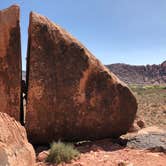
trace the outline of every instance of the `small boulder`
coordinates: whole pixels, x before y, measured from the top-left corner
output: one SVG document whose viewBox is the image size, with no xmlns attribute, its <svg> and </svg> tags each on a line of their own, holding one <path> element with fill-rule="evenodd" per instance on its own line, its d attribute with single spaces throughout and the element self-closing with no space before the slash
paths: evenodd
<svg viewBox="0 0 166 166">
<path fill-rule="evenodd" d="M 35 164 L 35 153 L 33 148 L 31 144 L 29 143 L 28 142 L 26 132 L 24 128 L 25 127 L 22 127 L 20 123 L 16 121 L 8 115 L 5 113 L 1 113 L 0 111 L 0 166 L 34 166 Z"/>
<path fill-rule="evenodd" d="M 124 135 L 123 138 L 128 140 L 127 143 L 127 147 L 133 148 L 146 149 L 154 151 L 165 152 L 166 152 L 166 132 L 158 127 L 153 126 L 151 127 L 144 128 L 138 131 L 137 133 Z"/>
<path fill-rule="evenodd" d="M 49 154 L 49 151 L 43 151 L 39 153 L 37 157 L 37 161 L 40 162 L 45 162 Z"/>
<path fill-rule="evenodd" d="M 145 128 L 145 122 L 143 120 L 139 120 L 138 119 L 137 124 L 141 129 L 144 128 Z"/>
<path fill-rule="evenodd" d="M 133 123 L 128 132 L 137 132 L 141 129 L 140 128 L 136 123 Z"/>
</svg>

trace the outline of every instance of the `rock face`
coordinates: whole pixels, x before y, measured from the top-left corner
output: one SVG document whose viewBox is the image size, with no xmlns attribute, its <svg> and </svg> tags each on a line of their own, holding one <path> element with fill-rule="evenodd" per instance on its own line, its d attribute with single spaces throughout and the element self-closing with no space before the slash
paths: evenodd
<svg viewBox="0 0 166 166">
<path fill-rule="evenodd" d="M 0 113 L 0 165 L 3 166 L 34 166 L 35 162 L 35 153 L 33 148 L 31 144 L 28 143 L 27 138 L 26 132 L 24 128 L 18 122 L 14 120 L 15 119 L 10 117 L 5 113 Z"/>
<path fill-rule="evenodd" d="M 30 141 L 37 144 L 48 143 L 54 140 L 73 140 L 96 139 L 108 137 L 116 137 L 128 131 L 134 119 L 136 113 L 137 107 L 136 99 L 131 92 L 115 75 L 110 72 L 79 42 L 64 30 L 44 17 L 34 13 L 30 13 L 29 37 L 27 63 L 27 84 L 28 88 L 26 122 L 26 127 Z"/>
<path fill-rule="evenodd" d="M 20 38 L 19 11 L 19 7 L 15 5 L 7 9 L 0 11 L 0 108 L 0 112 L 4 112 L 15 118 L 17 120 L 19 120 L 20 113 L 20 109 L 21 81 L 21 49 Z"/>
<path fill-rule="evenodd" d="M 115 64 L 107 65 L 108 68 L 114 73 L 122 80 L 126 83 L 131 84 L 165 84 L 166 82 L 166 61 L 164 61 L 164 62 L 158 65 L 154 65 L 140 66 L 135 66 L 124 64 Z"/>
</svg>

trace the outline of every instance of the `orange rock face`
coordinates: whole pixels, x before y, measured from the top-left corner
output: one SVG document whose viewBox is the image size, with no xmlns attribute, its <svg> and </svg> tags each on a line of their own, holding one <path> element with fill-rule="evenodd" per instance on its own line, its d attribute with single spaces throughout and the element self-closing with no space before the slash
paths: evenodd
<svg viewBox="0 0 166 166">
<path fill-rule="evenodd" d="M 4 112 L 15 118 L 17 120 L 19 120 L 20 113 L 20 109 L 21 79 L 21 49 L 20 38 L 19 11 L 19 7 L 14 5 L 7 9 L 0 11 L 0 112 Z"/>
<path fill-rule="evenodd" d="M 27 65 L 28 96 L 27 100 L 26 127 L 30 141 L 37 144 L 48 143 L 54 140 L 79 140 L 96 139 L 108 137 L 117 137 L 127 132 L 131 125 L 135 117 L 137 106 L 136 100 L 132 93 L 125 84 L 120 81 L 114 74 L 110 72 L 79 42 L 62 28 L 48 20 L 47 18 L 31 12 L 30 18 L 28 50 Z"/>
<path fill-rule="evenodd" d="M 34 166 L 35 164 L 35 153 L 33 148 L 31 144 L 28 143 L 26 132 L 24 128 L 18 122 L 14 120 L 15 119 L 10 117 L 5 113 L 1 113 L 0 111 L 0 165 L 3 166 Z"/>
</svg>

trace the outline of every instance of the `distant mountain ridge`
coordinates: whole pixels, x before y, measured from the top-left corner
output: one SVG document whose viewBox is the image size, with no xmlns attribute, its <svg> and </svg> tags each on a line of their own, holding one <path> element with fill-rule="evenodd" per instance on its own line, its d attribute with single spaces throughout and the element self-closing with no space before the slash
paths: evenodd
<svg viewBox="0 0 166 166">
<path fill-rule="evenodd" d="M 165 84 L 166 82 L 166 61 L 164 61 L 164 62 L 158 65 L 150 65 L 142 66 L 144 65 L 139 66 L 124 64 L 119 63 L 115 64 L 106 65 L 110 70 L 112 72 L 116 75 L 123 81 L 128 84 Z"/>
</svg>

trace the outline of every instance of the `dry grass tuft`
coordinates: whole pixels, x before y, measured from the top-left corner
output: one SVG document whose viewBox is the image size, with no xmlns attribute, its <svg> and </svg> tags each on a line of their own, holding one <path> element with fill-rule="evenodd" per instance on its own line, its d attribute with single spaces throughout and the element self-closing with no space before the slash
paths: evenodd
<svg viewBox="0 0 166 166">
<path fill-rule="evenodd" d="M 65 144 L 59 141 L 60 142 L 55 143 L 57 142 L 53 142 L 51 145 L 50 153 L 49 154 L 46 160 L 47 162 L 59 164 L 60 163 L 66 162 L 70 162 L 73 158 L 74 159 L 79 156 L 79 151 L 75 149 L 73 145 L 71 144 Z"/>
</svg>

